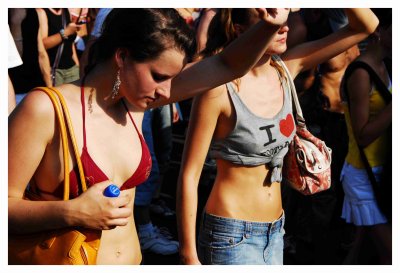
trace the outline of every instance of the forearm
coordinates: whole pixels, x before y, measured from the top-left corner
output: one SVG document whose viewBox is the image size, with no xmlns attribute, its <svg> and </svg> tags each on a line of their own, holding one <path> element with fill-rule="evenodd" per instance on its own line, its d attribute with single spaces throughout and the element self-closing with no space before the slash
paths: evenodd
<svg viewBox="0 0 400 273">
<path fill-rule="evenodd" d="M 46 49 L 44 48 L 42 36 L 41 35 L 39 31 L 38 36 L 38 57 L 39 67 L 41 71 L 42 77 L 44 82 L 47 87 L 51 87 L 52 86 L 51 75 L 51 69 L 50 62 Z"/>
<path fill-rule="evenodd" d="M 196 263 L 198 260 L 196 246 L 196 228 L 197 206 L 198 198 L 197 191 L 197 187 L 188 185 L 187 181 L 182 181 L 180 178 L 178 183 L 177 198 L 177 213 L 178 233 L 180 244 L 180 256 L 182 264 L 187 264 Z M 194 182 L 189 184 L 195 184 Z"/>
<path fill-rule="evenodd" d="M 184 100 L 200 94 L 206 90 L 210 90 L 225 83 L 233 80 L 246 74 L 259 60 L 265 52 L 271 41 L 273 36 L 279 28 L 279 26 L 270 24 L 262 20 L 247 31 L 234 41 L 225 49 L 220 53 L 214 56 L 206 58 L 198 62 L 187 65 L 181 73 L 173 79 L 171 89 L 171 97 L 167 100 L 161 99 L 151 104 L 150 108 L 158 107 L 162 105 Z"/>
<path fill-rule="evenodd" d="M 390 103 L 377 117 L 377 118 L 367 123 L 360 131 L 358 135 L 357 140 L 358 144 L 362 147 L 366 147 L 373 142 L 379 137 L 384 134 L 392 122 L 392 104 Z"/>
<path fill-rule="evenodd" d="M 79 66 L 80 65 L 76 49 L 75 43 L 73 43 L 72 46 L 72 51 L 73 53 L 72 58 L 77 66 Z"/>
<path fill-rule="evenodd" d="M 372 11 L 368 8 L 346 8 L 345 11 L 349 22 L 348 27 L 357 32 L 364 33 L 368 35 L 372 34 L 376 29 L 379 23 L 378 19 Z"/>
<path fill-rule="evenodd" d="M 279 29 L 280 25 L 272 25 L 262 20 L 241 35 L 233 42 L 229 45 L 219 54 L 221 62 L 233 72 L 233 78 L 231 80 L 242 76 L 248 72 L 259 60 L 264 54 L 275 34 Z"/>
<path fill-rule="evenodd" d="M 47 87 L 51 87 L 52 86 L 51 73 L 51 68 L 49 59 L 47 53 L 41 52 L 38 57 L 39 59 L 39 66 L 41 71 L 42 77 L 44 82 Z"/>
<path fill-rule="evenodd" d="M 66 216 L 71 214 L 70 209 L 70 201 L 38 201 L 22 200 L 18 198 L 8 197 L 8 225 L 10 233 L 20 234 L 33 233 L 35 232 L 49 230 L 66 227 L 71 225 L 71 220 Z"/>
<path fill-rule="evenodd" d="M 54 34 L 47 37 L 43 38 L 43 43 L 46 50 L 49 49 L 53 48 L 60 45 L 63 41 L 63 39 L 59 32 Z"/>
<path fill-rule="evenodd" d="M 16 106 L 16 102 L 15 93 L 12 82 L 11 81 L 10 77 L 8 77 L 8 114 L 10 114 Z"/>
</svg>

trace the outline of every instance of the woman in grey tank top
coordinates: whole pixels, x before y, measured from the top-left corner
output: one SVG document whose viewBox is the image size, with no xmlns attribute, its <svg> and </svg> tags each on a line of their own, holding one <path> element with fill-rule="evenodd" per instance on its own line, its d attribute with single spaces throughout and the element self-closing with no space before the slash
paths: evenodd
<svg viewBox="0 0 400 273">
<path fill-rule="evenodd" d="M 355 45 L 370 35 L 378 25 L 378 20 L 369 9 L 353 8 L 345 10 L 350 22 L 343 29 L 319 40 L 299 45 L 285 52 L 288 27 L 286 23 L 277 31 L 264 55 L 249 73 L 233 82 L 218 87 L 196 97 L 193 103 L 190 122 L 178 184 L 177 205 L 181 263 L 188 264 L 283 264 L 283 255 L 284 213 L 282 207 L 280 186 L 282 162 L 295 132 L 295 127 L 288 84 L 283 67 L 285 63 L 293 78 L 301 72 L 319 64 Z M 210 40 L 202 53 L 203 57 L 211 56 L 222 49 L 259 20 L 255 9 L 221 9 L 215 16 L 210 26 L 209 33 Z M 217 163 L 217 174 L 212 190 L 205 206 L 196 245 L 196 220 L 198 199 L 197 192 L 199 180 L 205 159 L 209 149 L 211 156 L 215 158 Z M 283 11 L 279 9 L 279 16 Z M 284 62 L 277 55 L 281 56 Z"/>
</svg>

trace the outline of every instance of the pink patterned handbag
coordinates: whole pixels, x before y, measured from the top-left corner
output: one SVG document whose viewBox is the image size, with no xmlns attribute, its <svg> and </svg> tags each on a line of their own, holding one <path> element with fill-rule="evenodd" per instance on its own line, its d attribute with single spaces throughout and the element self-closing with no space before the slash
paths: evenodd
<svg viewBox="0 0 400 273">
<path fill-rule="evenodd" d="M 289 151 L 285 157 L 282 171 L 283 181 L 288 182 L 292 188 L 305 195 L 311 195 L 330 188 L 331 184 L 331 156 L 332 150 L 326 146 L 324 142 L 314 136 L 307 130 L 300 105 L 297 97 L 297 93 L 291 75 L 283 61 L 279 58 L 274 57 L 275 59 L 284 69 L 291 88 L 292 100 L 295 106 L 296 126 L 296 133 L 289 147 Z"/>
</svg>

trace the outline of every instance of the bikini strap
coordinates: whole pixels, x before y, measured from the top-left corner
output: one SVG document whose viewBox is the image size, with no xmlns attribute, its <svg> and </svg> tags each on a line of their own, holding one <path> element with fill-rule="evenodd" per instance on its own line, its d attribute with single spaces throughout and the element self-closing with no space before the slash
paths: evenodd
<svg viewBox="0 0 400 273">
<path fill-rule="evenodd" d="M 85 117 L 85 107 L 84 90 L 84 84 L 85 76 L 82 80 L 81 85 L 81 96 L 82 114 L 83 132 L 83 149 L 87 148 L 86 147 L 86 134 Z"/>
<path fill-rule="evenodd" d="M 142 135 L 141 135 L 139 130 L 138 129 L 134 120 L 130 113 L 128 108 L 124 100 L 123 99 L 121 100 L 123 105 L 127 112 L 136 130 L 138 134 L 140 139 L 142 140 Z"/>
</svg>

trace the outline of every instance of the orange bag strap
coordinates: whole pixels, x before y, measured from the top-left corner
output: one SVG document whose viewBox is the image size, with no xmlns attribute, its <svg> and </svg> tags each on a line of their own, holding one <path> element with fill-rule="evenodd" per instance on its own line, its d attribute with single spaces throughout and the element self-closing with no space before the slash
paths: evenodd
<svg viewBox="0 0 400 273">
<path fill-rule="evenodd" d="M 64 177 L 64 191 L 63 200 L 69 200 L 69 188 L 70 190 L 69 183 L 70 185 L 69 176 L 69 151 L 68 138 L 65 121 L 64 120 L 64 115 L 59 101 L 53 93 L 51 89 L 44 87 L 39 87 L 34 90 L 39 90 L 45 92 L 49 97 L 53 104 L 57 120 L 59 125 L 62 143 L 63 155 Z"/>
<path fill-rule="evenodd" d="M 73 146 L 73 149 L 79 172 L 80 179 L 83 192 L 87 190 L 87 186 L 84 173 L 83 167 L 81 162 L 79 150 L 76 141 L 75 135 L 72 124 L 69 111 L 66 103 L 65 100 L 60 91 L 55 88 L 48 88 L 50 89 L 57 95 L 60 102 L 64 114 L 64 118 L 66 122 L 69 133 L 69 135 L 71 142 Z"/>
</svg>

